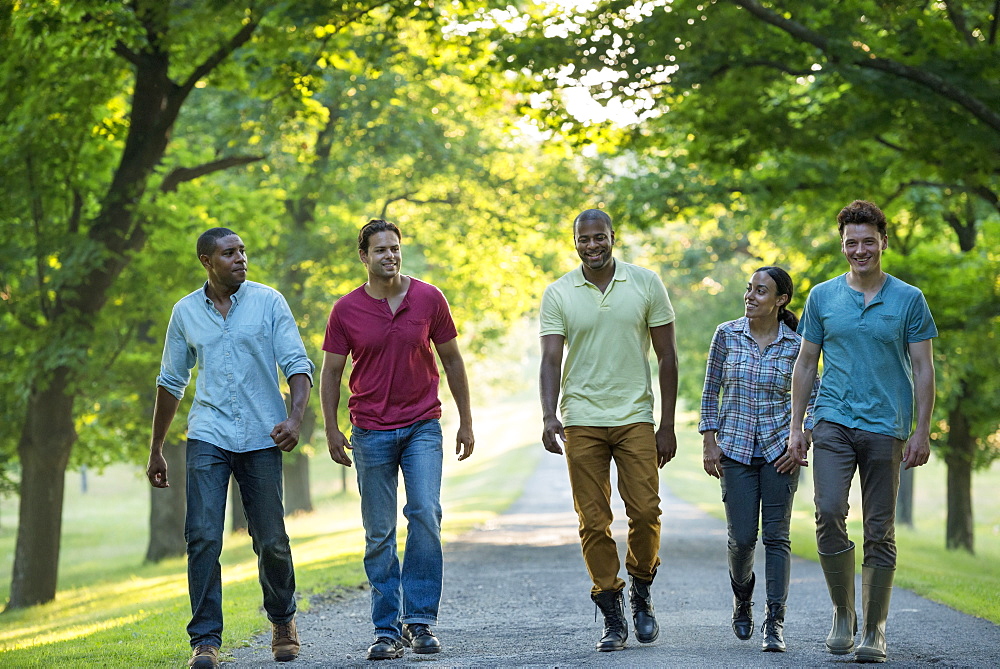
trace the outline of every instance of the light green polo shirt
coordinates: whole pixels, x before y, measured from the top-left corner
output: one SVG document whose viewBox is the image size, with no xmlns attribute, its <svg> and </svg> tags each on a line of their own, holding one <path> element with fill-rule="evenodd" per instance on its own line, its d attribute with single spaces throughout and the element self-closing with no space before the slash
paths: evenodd
<svg viewBox="0 0 1000 669">
<path fill-rule="evenodd" d="M 561 419 L 565 426 L 611 427 L 643 422 L 653 423 L 653 398 L 649 360 L 650 338 L 649 329 L 671 323 L 676 318 L 666 290 L 658 275 L 646 269 L 617 260 L 614 278 L 604 293 L 586 280 L 579 266 L 547 287 L 543 295 L 540 319 L 540 335 L 561 335 L 565 337 L 565 352 L 562 373 Z"/>
</svg>

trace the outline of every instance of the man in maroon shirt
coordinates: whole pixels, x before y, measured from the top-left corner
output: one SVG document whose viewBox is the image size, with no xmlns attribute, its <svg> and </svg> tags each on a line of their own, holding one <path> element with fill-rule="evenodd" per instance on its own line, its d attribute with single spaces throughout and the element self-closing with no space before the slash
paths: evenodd
<svg viewBox="0 0 1000 669">
<path fill-rule="evenodd" d="M 418 654 L 438 653 L 442 646 L 429 627 L 436 623 L 442 588 L 443 561 L 440 537 L 441 508 L 440 501 L 443 449 L 438 392 L 439 373 L 431 346 L 432 341 L 440 359 L 461 418 L 455 445 L 459 461 L 469 457 L 474 449 L 468 382 L 447 300 L 435 286 L 401 274 L 401 234 L 394 224 L 375 218 L 362 227 L 358 237 L 359 256 L 368 273 L 368 282 L 336 301 L 327 324 L 321 380 L 321 398 L 331 459 L 347 467 L 353 464 L 345 450 L 354 450 L 366 539 L 365 568 L 371 587 L 374 642 L 368 649 L 368 660 L 401 658 L 405 644 Z M 406 493 L 407 536 L 404 562 L 400 568 L 396 544 L 398 472 L 402 471 Z M 349 408 L 352 427 L 349 441 L 337 423 L 341 381 L 348 354 L 352 361 Z"/>
</svg>

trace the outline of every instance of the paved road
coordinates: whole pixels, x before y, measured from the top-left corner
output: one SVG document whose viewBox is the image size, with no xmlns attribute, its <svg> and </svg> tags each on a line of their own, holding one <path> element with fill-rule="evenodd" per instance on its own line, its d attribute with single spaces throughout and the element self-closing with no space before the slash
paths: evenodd
<svg viewBox="0 0 1000 669">
<path fill-rule="evenodd" d="M 419 656 L 408 653 L 401 660 L 366 663 L 364 654 L 371 638 L 367 590 L 337 597 L 314 606 L 298 618 L 304 648 L 294 665 L 279 665 L 270 661 L 269 639 L 258 638 L 251 647 L 236 650 L 228 667 L 327 667 L 371 664 L 452 667 L 531 666 L 543 667 L 830 666 L 850 665 L 853 656 L 830 656 L 822 645 L 829 628 L 830 607 L 819 564 L 794 557 L 785 633 L 789 649 L 785 654 L 760 652 L 760 631 L 747 641 L 737 640 L 730 629 L 731 595 L 725 562 L 725 524 L 669 494 L 669 465 L 664 474 L 661 567 L 652 591 L 662 634 L 656 643 L 642 646 L 630 638 L 626 651 L 598 654 L 592 647 L 602 631 L 589 598 L 589 583 L 581 557 L 565 465 L 561 457 L 545 454 L 521 497 L 506 514 L 446 545 L 445 589 L 437 631 L 445 650 L 437 655 Z M 898 666 L 1000 667 L 1000 626 L 958 612 L 896 588 L 888 621 L 889 663 Z M 757 550 L 758 602 L 763 602 L 763 553 Z M 624 538 L 625 522 L 615 521 L 615 538 Z M 763 618 L 763 603 L 755 605 L 757 623 Z M 625 517 L 619 501 L 615 518 Z"/>
</svg>

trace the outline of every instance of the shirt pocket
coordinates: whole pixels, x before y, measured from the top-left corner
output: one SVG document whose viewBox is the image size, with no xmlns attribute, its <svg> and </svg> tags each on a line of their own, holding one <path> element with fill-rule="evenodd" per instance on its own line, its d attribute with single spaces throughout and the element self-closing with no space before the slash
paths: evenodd
<svg viewBox="0 0 1000 669">
<path fill-rule="evenodd" d="M 891 343 L 897 341 L 901 336 L 901 327 L 902 323 L 901 319 L 897 316 L 889 314 L 881 314 L 877 316 L 872 325 L 871 332 L 873 337 L 877 340 L 884 343 Z"/>
<path fill-rule="evenodd" d="M 241 325 L 234 330 L 235 344 L 238 349 L 250 353 L 264 353 L 267 349 L 267 329 L 263 323 L 248 325 Z"/>
<path fill-rule="evenodd" d="M 423 318 L 421 319 L 406 319 L 406 340 L 411 347 L 417 348 L 421 348 L 425 346 L 429 339 L 430 318 Z"/>
</svg>

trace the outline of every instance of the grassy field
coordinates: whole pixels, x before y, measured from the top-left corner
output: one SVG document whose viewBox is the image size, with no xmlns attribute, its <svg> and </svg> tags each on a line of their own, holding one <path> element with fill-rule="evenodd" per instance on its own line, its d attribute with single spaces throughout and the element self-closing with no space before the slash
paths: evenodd
<svg viewBox="0 0 1000 669">
<path fill-rule="evenodd" d="M 0 667 L 183 666 L 189 653 L 185 628 L 190 614 L 183 557 L 154 565 L 142 564 L 148 538 L 149 487 L 139 467 L 117 466 L 89 477 L 87 494 L 80 491 L 80 473 L 68 474 L 60 568 L 60 588 L 54 603 L 0 615 Z M 476 411 L 477 446 L 473 457 L 459 464 L 453 457 L 453 419 L 445 417 L 444 535 L 447 540 L 505 509 L 520 493 L 526 476 L 532 472 L 542 449 L 536 445 L 540 419 L 533 403 L 520 398 Z M 312 474 L 315 511 L 288 519 L 299 592 L 309 595 L 358 588 L 365 580 L 362 563 L 363 541 L 353 469 L 349 474 L 347 492 L 340 489 L 340 467 L 321 455 L 313 459 Z M 227 535 L 223 558 L 225 632 L 223 650 L 241 644 L 269 627 L 261 609 L 255 557 L 246 534 Z M 16 503 L 5 499 L 0 510 L 0 602 L 7 599 L 14 547 Z M 309 608 L 305 598 L 299 608 Z"/>
<path fill-rule="evenodd" d="M 897 526 L 898 565 L 895 583 L 941 603 L 1000 624 L 1000 497 L 995 493 L 1000 487 L 1000 466 L 974 474 L 973 486 L 976 554 L 945 550 L 946 488 L 946 469 L 942 461 L 932 455 L 930 463 L 915 470 L 914 527 Z M 705 474 L 701 465 L 701 438 L 695 430 L 685 429 L 678 437 L 678 458 L 663 471 L 673 493 L 718 517 L 725 518 L 718 481 Z M 812 479 L 811 470 L 805 469 L 794 503 L 791 536 L 793 553 L 816 561 L 816 552 Z M 850 499 L 849 534 L 859 545 L 862 538 L 860 488 L 856 477 Z M 694 416 L 689 413 L 686 418 L 689 425 Z M 856 551 L 860 566 L 861 549 Z"/>
<path fill-rule="evenodd" d="M 180 666 L 188 655 L 185 627 L 189 615 L 183 557 L 151 566 L 142 563 L 148 534 L 148 486 L 139 467 L 118 466 L 90 477 L 88 493 L 81 493 L 79 472 L 68 476 L 60 573 L 60 590 L 54 603 L 0 615 L 0 666 Z M 944 550 L 944 466 L 935 460 L 917 471 L 915 527 L 898 529 L 899 557 L 898 585 L 1000 624 L 1000 499 L 992 492 L 1000 488 L 1000 467 L 975 476 L 977 556 Z M 462 464 L 446 456 L 444 496 L 446 540 L 491 517 L 514 501 L 542 452 L 536 441 L 540 419 L 533 393 L 526 393 L 477 409 L 477 452 Z M 347 491 L 340 490 L 340 467 L 319 455 L 312 464 L 315 511 L 288 519 L 299 589 L 304 595 L 336 593 L 359 587 L 365 581 L 361 559 L 364 544 L 352 471 Z M 225 629 L 223 650 L 239 645 L 268 627 L 261 610 L 255 560 L 246 534 L 228 535 L 223 557 Z M 701 471 L 699 437 L 689 422 L 679 432 L 679 457 L 663 471 L 674 493 L 721 517 L 718 483 Z M 793 551 L 815 560 L 810 477 L 805 476 L 797 496 L 793 522 Z M 15 501 L 7 499 L 0 506 L 0 602 L 7 598 L 14 543 Z M 860 537 L 859 520 L 852 515 L 851 535 Z M 445 435 L 454 435 L 450 416 L 445 417 Z M 860 509 L 859 500 L 852 499 L 852 509 Z"/>
</svg>

